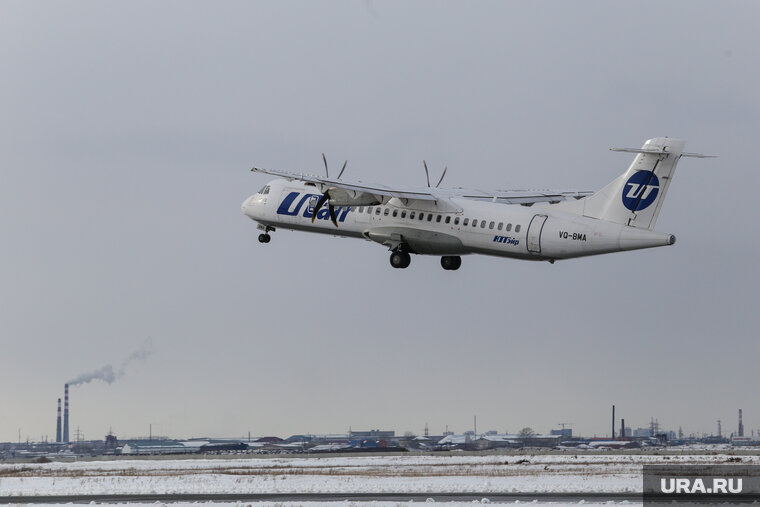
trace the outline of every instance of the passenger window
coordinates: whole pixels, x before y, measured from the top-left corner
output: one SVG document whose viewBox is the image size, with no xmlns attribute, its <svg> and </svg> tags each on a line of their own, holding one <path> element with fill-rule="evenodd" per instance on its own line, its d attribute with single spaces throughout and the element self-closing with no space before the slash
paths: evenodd
<svg viewBox="0 0 760 507">
<path fill-rule="evenodd" d="M 371 214 L 372 213 L 372 209 L 371 207 L 367 207 L 366 210 L 368 214 Z"/>
<path fill-rule="evenodd" d="M 449 217 L 448 215 L 445 220 L 445 223 L 448 224 L 450 223 L 451 219 L 450 215 Z"/>
<path fill-rule="evenodd" d="M 454 222 L 455 225 L 459 225 L 460 221 L 460 217 L 455 217 Z"/>
<path fill-rule="evenodd" d="M 411 211 L 409 215 L 410 220 L 415 218 L 415 212 L 413 211 Z"/>
<path fill-rule="evenodd" d="M 478 223 L 478 220 L 477 219 L 473 219 L 472 225 L 473 227 L 477 227 Z"/>
<path fill-rule="evenodd" d="M 492 220 L 489 224 L 489 229 L 493 229 L 495 225 L 495 222 L 493 221 Z"/>
<path fill-rule="evenodd" d="M 507 225 L 506 230 L 507 232 L 511 231 L 512 227 L 512 224 L 510 223 L 508 224 Z"/>
<path fill-rule="evenodd" d="M 486 221 L 484 220 L 483 219 L 480 223 L 481 228 L 485 228 L 486 224 Z"/>
<path fill-rule="evenodd" d="M 442 217 L 441 215 L 437 215 L 436 218 L 436 222 L 439 223 L 441 222 Z"/>
<path fill-rule="evenodd" d="M 375 211 L 376 216 L 377 215 L 380 215 L 381 211 L 380 207 L 377 207 Z"/>
<path fill-rule="evenodd" d="M 432 221 L 433 215 L 434 214 L 428 214 L 427 219 L 428 222 Z"/>
<path fill-rule="evenodd" d="M 398 210 L 394 209 L 392 215 L 393 217 L 397 217 L 398 215 Z"/>
<path fill-rule="evenodd" d="M 419 216 L 419 220 L 423 220 L 424 218 L 424 213 L 420 213 Z"/>
<path fill-rule="evenodd" d="M 500 222 L 497 227 L 497 228 L 500 232 L 503 228 L 503 224 L 504 223 Z"/>
<path fill-rule="evenodd" d="M 383 214 L 384 216 L 388 216 L 390 211 L 390 209 L 389 208 L 385 208 Z"/>
<path fill-rule="evenodd" d="M 359 207 L 358 211 L 359 213 L 363 213 L 364 209 L 364 207 Z"/>
<path fill-rule="evenodd" d="M 516 225 L 515 230 L 516 233 L 520 232 L 521 225 L 520 227 L 520 225 Z"/>
<path fill-rule="evenodd" d="M 401 218 L 406 218 L 406 212 L 404 209 L 401 213 Z"/>
<path fill-rule="evenodd" d="M 467 226 L 469 223 L 469 218 L 464 218 L 463 225 L 463 226 Z"/>
</svg>

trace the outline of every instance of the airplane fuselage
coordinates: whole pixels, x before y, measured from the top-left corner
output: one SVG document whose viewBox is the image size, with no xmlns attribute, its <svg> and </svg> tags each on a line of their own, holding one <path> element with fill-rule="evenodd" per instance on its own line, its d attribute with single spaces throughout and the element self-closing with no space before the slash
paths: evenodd
<svg viewBox="0 0 760 507">
<path fill-rule="evenodd" d="M 406 205 L 399 198 L 392 198 L 384 204 L 369 206 L 334 206 L 337 226 L 332 222 L 327 208 L 319 209 L 313 221 L 315 205 L 321 194 L 314 186 L 277 178 L 268 184 L 266 193 L 257 193 L 243 203 L 243 212 L 258 223 L 265 231 L 279 228 L 366 239 L 382 244 L 393 250 L 401 246 L 411 253 L 446 256 L 480 254 L 521 259 L 549 261 L 652 247 L 671 245 L 675 242 L 675 236 L 567 212 L 560 204 L 537 203 L 529 207 L 455 197 L 451 200 L 461 211 L 441 210 L 435 201 L 411 201 Z"/>
</svg>

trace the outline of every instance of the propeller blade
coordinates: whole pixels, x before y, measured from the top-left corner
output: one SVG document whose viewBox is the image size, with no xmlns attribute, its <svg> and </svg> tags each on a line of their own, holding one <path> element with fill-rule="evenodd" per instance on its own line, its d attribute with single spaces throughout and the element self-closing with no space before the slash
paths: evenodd
<svg viewBox="0 0 760 507">
<path fill-rule="evenodd" d="M 427 182 L 427 186 L 430 187 L 429 173 L 426 161 L 424 160 L 423 159 L 424 170 L 425 168 Z"/>
<path fill-rule="evenodd" d="M 346 160 L 337 178 L 338 179 L 340 179 L 342 175 L 346 168 L 347 164 L 347 160 Z"/>
<path fill-rule="evenodd" d="M 338 227 L 337 219 L 337 215 L 336 215 L 334 206 L 332 204 L 328 204 L 329 214 L 330 212 L 330 217 L 335 227 Z"/>
<path fill-rule="evenodd" d="M 318 212 L 326 201 L 330 198 L 327 192 L 324 193 L 319 199 L 314 209 L 312 217 L 312 223 L 314 223 L 316 217 Z"/>
<path fill-rule="evenodd" d="M 447 169 L 447 165 L 444 169 L 443 173 L 436 186 L 437 189 L 443 180 L 446 174 Z"/>
<path fill-rule="evenodd" d="M 326 172 L 326 177 L 330 178 L 329 177 L 329 173 L 328 166 L 326 159 L 326 157 L 324 153 L 322 153 L 322 155 Z"/>
</svg>

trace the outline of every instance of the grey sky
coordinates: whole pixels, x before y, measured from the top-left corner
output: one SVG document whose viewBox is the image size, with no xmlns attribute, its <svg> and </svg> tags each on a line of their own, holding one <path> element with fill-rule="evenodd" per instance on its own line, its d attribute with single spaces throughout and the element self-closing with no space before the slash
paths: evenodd
<svg viewBox="0 0 760 507">
<path fill-rule="evenodd" d="M 101 438 L 111 426 L 120 438 L 156 432 L 186 437 L 333 431 L 371 427 L 418 431 L 468 430 L 476 413 L 480 429 L 515 430 L 527 425 L 543 432 L 569 421 L 584 435 L 609 433 L 609 404 L 634 428 L 656 416 L 664 427 L 695 432 L 734 428 L 740 406 L 748 429 L 759 429 L 756 288 L 758 284 L 757 143 L 760 121 L 760 5 L 755 2 L 33 2 L 0 2 L 0 168 L 1 299 L 2 343 L 0 441 L 55 434 L 55 402 L 66 380 L 128 358 L 150 336 L 154 353 L 144 361 L 133 361 L 111 386 L 98 381 L 72 388 L 72 432 L 78 425 L 87 438 Z M 255 224 L 240 213 L 240 203 L 268 180 L 247 170 L 252 166 L 320 172 L 322 151 L 335 166 L 348 158 L 347 175 L 392 184 L 424 184 L 423 157 L 435 172 L 449 165 L 448 186 L 599 189 L 627 168 L 631 157 L 607 151 L 610 146 L 640 146 L 645 139 L 663 135 L 686 138 L 687 150 L 719 154 L 718 160 L 682 160 L 656 228 L 679 237 L 674 247 L 548 264 L 466 256 L 459 272 L 444 272 L 434 257 L 415 257 L 409 270 L 392 270 L 383 247 L 365 242 L 278 231 L 268 246 L 257 243 Z"/>
</svg>

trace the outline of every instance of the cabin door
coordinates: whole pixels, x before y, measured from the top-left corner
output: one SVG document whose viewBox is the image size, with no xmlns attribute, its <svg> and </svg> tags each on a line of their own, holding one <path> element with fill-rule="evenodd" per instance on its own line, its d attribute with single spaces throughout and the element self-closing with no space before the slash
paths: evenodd
<svg viewBox="0 0 760 507">
<path fill-rule="evenodd" d="M 532 253 L 541 253 L 541 247 L 540 240 L 541 234 L 544 224 L 548 217 L 545 215 L 535 215 L 530 222 L 527 234 L 527 250 Z"/>
</svg>

